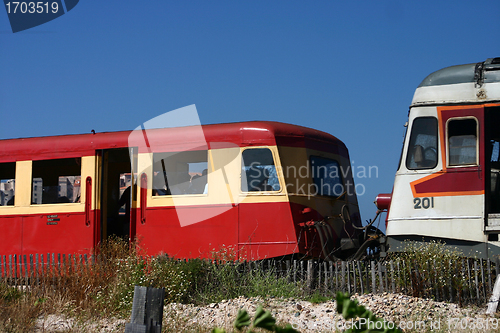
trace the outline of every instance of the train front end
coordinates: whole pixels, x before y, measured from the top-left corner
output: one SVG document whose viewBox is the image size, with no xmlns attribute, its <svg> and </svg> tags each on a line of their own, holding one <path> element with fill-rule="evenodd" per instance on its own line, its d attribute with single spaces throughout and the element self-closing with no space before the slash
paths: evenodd
<svg viewBox="0 0 500 333">
<path fill-rule="evenodd" d="M 480 63 L 448 67 L 431 74 L 417 88 L 410 108 L 407 131 L 403 147 L 400 164 L 396 174 L 392 195 L 379 196 L 377 201 L 380 209 L 389 209 L 386 222 L 388 242 L 391 251 L 405 250 L 405 241 L 427 242 L 431 241 L 442 242 L 461 250 L 464 255 L 491 258 L 500 254 L 500 244 L 497 237 L 500 232 L 500 189 L 498 176 L 500 168 L 500 58 L 493 58 Z"/>
<path fill-rule="evenodd" d="M 348 151 L 344 144 L 336 138 L 326 133 L 307 129 L 303 129 L 303 135 L 299 138 L 281 133 L 276 133 L 276 141 L 279 153 L 280 162 L 291 214 L 295 228 L 298 251 L 302 256 L 335 260 L 352 256 L 360 248 L 361 221 Z"/>
</svg>

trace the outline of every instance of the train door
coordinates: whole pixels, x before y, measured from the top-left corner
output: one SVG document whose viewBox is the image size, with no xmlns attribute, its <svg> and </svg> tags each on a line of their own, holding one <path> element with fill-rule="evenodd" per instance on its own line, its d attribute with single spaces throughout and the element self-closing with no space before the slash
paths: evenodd
<svg viewBox="0 0 500 333">
<path fill-rule="evenodd" d="M 100 174 L 98 178 L 98 188 L 99 194 L 98 198 L 100 210 L 98 214 L 100 219 L 100 229 L 97 236 L 98 239 L 104 240 L 111 236 L 115 236 L 127 240 L 135 236 L 133 203 L 135 198 L 135 177 L 131 161 L 130 155 L 136 156 L 136 151 L 132 148 L 117 148 L 104 150 L 97 152 L 101 157 L 97 159 L 100 166 Z M 131 160 L 136 162 L 136 157 Z"/>
<path fill-rule="evenodd" d="M 453 204 L 447 209 L 455 221 L 462 220 L 464 227 L 472 228 L 472 221 L 484 221 L 485 187 L 485 165 L 484 108 L 476 106 L 464 106 L 462 107 L 448 107 L 438 108 L 438 115 L 440 119 L 440 128 L 442 148 L 443 175 L 436 178 L 435 184 L 441 196 L 450 198 L 448 202 Z"/>
<path fill-rule="evenodd" d="M 500 232 L 500 107 L 487 107 L 485 110 L 485 150 L 486 156 L 485 167 L 486 171 L 485 182 L 486 183 L 485 190 L 486 199 L 485 208 L 487 215 L 486 231 L 489 232 L 488 239 L 491 241 L 498 241 L 498 232 Z"/>
</svg>

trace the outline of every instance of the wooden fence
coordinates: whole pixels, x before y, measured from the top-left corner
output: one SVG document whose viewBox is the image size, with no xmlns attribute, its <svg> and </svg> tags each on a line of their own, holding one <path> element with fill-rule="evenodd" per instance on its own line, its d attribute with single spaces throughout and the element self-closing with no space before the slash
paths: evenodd
<svg viewBox="0 0 500 333">
<path fill-rule="evenodd" d="M 309 290 L 331 291 L 332 292 L 341 291 L 351 293 L 369 293 L 378 294 L 386 292 L 395 293 L 402 293 L 418 297 L 431 298 L 440 301 L 448 301 L 462 304 L 467 303 L 483 304 L 487 302 L 491 295 L 497 274 L 500 270 L 500 263 L 489 260 L 475 259 L 464 259 L 460 262 L 448 263 L 438 271 L 435 263 L 428 262 L 423 266 L 403 260 L 377 261 L 348 261 L 330 262 L 296 261 L 286 262 L 279 265 L 274 264 L 280 276 L 287 276 L 289 280 L 294 282 L 303 281 Z"/>
<path fill-rule="evenodd" d="M 29 286 L 35 283 L 39 283 L 44 278 L 49 277 L 53 280 L 62 278 L 72 271 L 87 271 L 90 266 L 96 263 L 96 259 L 94 255 L 62 254 L 46 253 L 48 254 L 12 255 L 0 255 L 0 278 L 3 283 L 15 286 Z"/>
<path fill-rule="evenodd" d="M 380 261 L 349 261 L 327 262 L 292 260 L 271 260 L 233 264 L 239 266 L 242 275 L 252 270 L 261 270 L 285 278 L 290 282 L 303 284 L 308 291 L 332 292 L 365 293 L 381 294 L 385 292 L 402 293 L 418 297 L 432 298 L 436 300 L 453 302 L 461 304 L 472 303 L 480 305 L 487 302 L 491 294 L 496 277 L 500 269 L 500 262 L 480 259 L 463 259 L 459 261 L 441 263 L 431 262 L 421 263 L 398 260 Z M 99 256 L 87 255 L 43 254 L 33 254 L 31 255 L 16 255 L 0 256 L 0 281 L 16 286 L 29 286 L 35 283 L 40 284 L 44 277 L 50 276 L 51 283 L 58 279 L 62 280 L 72 272 L 89 272 L 92 265 L 99 265 L 105 260 Z"/>
</svg>

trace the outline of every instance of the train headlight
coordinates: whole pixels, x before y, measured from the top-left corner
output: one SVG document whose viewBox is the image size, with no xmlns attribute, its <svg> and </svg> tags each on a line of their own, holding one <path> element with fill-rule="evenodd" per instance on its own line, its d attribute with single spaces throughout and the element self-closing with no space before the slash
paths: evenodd
<svg viewBox="0 0 500 333">
<path fill-rule="evenodd" d="M 389 209 L 392 197 L 392 194 L 390 193 L 381 193 L 383 194 L 378 194 L 374 202 L 376 206 L 379 210 L 387 210 Z"/>
</svg>

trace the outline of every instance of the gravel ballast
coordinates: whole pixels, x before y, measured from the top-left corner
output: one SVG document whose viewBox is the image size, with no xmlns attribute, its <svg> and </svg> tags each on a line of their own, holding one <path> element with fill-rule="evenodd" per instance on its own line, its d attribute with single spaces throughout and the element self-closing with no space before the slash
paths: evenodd
<svg viewBox="0 0 500 333">
<path fill-rule="evenodd" d="M 352 321 L 346 322 L 336 310 L 336 302 L 332 300 L 317 304 L 302 300 L 278 298 L 241 297 L 203 306 L 196 306 L 189 304 L 172 303 L 165 305 L 163 325 L 168 331 L 177 332 L 208 332 L 215 327 L 225 328 L 229 332 L 233 331 L 233 323 L 239 309 L 246 309 L 252 318 L 258 306 L 262 305 L 265 311 L 270 311 L 277 320 L 278 324 L 284 325 L 288 323 L 301 332 L 340 332 L 356 324 Z M 434 331 L 445 332 L 481 332 L 494 331 L 500 327 L 497 317 L 486 315 L 486 306 L 482 308 L 472 307 L 461 308 L 456 304 L 423 299 L 400 294 L 385 293 L 378 295 L 366 294 L 362 295 L 354 294 L 351 299 L 357 299 L 359 303 L 372 311 L 379 318 L 383 318 L 390 324 L 401 328 L 405 331 L 422 332 L 430 332 Z M 123 332 L 125 325 L 129 320 L 119 319 L 108 319 L 90 323 L 78 323 L 73 319 L 55 315 L 51 315 L 39 319 L 36 332 L 58 332 L 76 329 L 80 332 Z"/>
<path fill-rule="evenodd" d="M 184 327 L 219 327 L 231 330 L 233 322 L 239 309 L 246 309 L 252 317 L 258 306 L 262 305 L 264 309 L 270 311 L 280 324 L 288 323 L 301 332 L 323 332 L 342 331 L 354 324 L 352 321 L 346 322 L 336 310 L 336 302 L 332 300 L 327 302 L 316 304 L 306 301 L 290 299 L 268 298 L 252 298 L 240 297 L 236 299 L 226 300 L 201 307 L 197 306 L 181 304 L 170 304 L 165 307 L 165 316 L 164 325 L 174 324 L 180 318 L 184 318 Z M 378 318 L 382 318 L 390 323 L 406 330 L 411 329 L 418 332 L 425 331 L 447 331 L 454 332 L 462 329 L 467 332 L 474 331 L 477 327 L 477 332 L 484 332 L 488 328 L 498 327 L 497 318 L 485 314 L 486 308 L 461 308 L 456 304 L 435 301 L 398 294 L 385 293 L 380 295 L 367 294 L 361 295 L 356 294 L 352 297 L 357 299 L 359 303 L 372 311 Z M 482 329 L 478 327 L 482 324 Z"/>
</svg>

